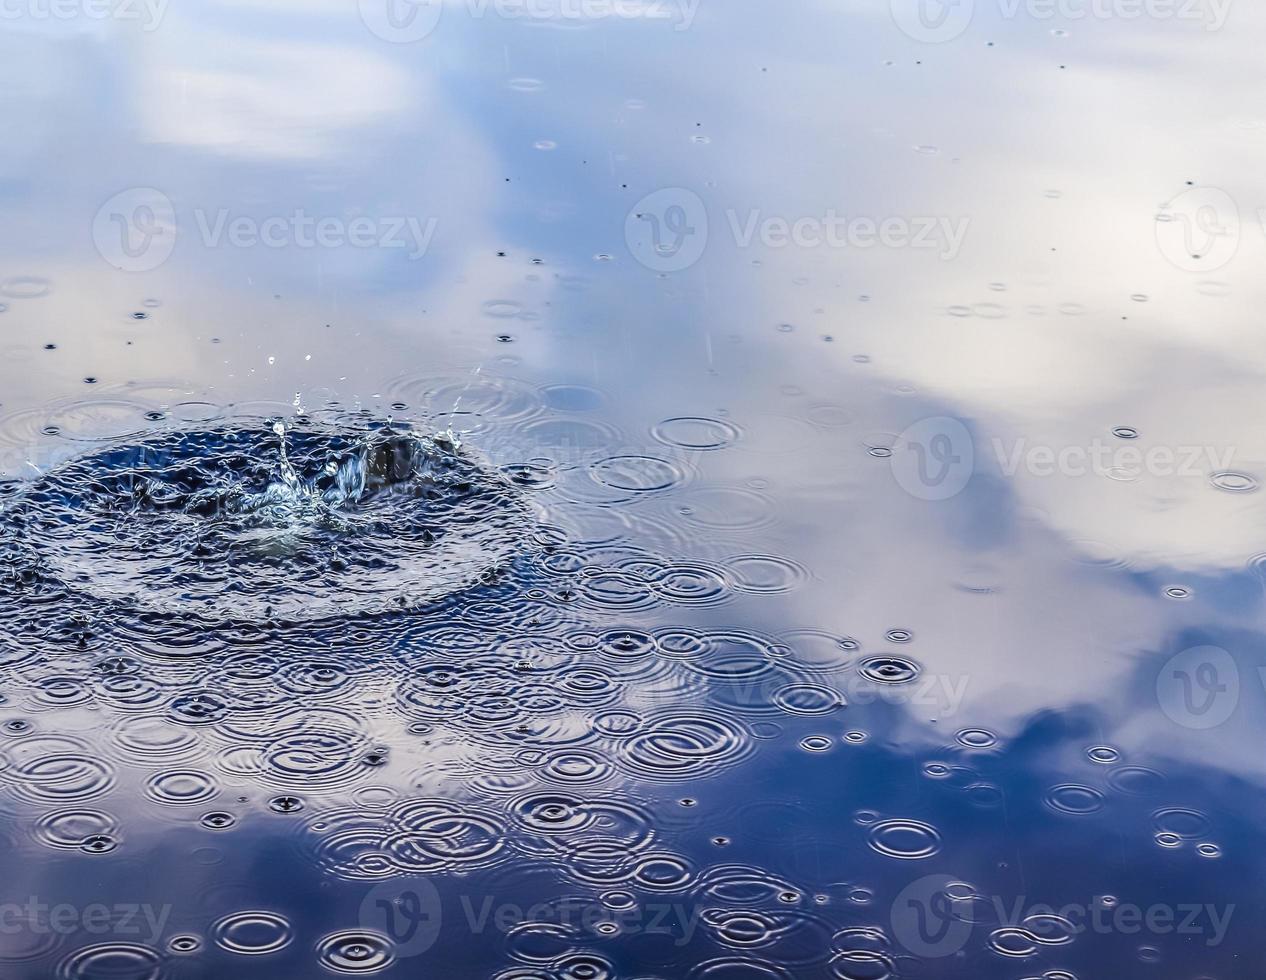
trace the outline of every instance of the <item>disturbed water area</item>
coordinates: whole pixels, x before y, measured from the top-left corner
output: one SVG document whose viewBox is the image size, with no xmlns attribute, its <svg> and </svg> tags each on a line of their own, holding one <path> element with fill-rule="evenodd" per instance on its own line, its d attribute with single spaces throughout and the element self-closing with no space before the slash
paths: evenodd
<svg viewBox="0 0 1266 980">
<path fill-rule="evenodd" d="M 951 39 L 916 37 L 887 4 L 765 6 L 738 0 L 685 19 L 476 17 L 446 3 L 430 36 L 395 38 L 369 7 L 173 4 L 153 31 L 123 20 L 7 18 L 0 25 L 0 80 L 10 125 L 0 153 L 0 844 L 0 978 L 77 980 L 368 975 L 523 980 L 956 977 L 969 978 L 1255 978 L 1261 913 L 1263 642 L 1261 262 L 1260 10 L 1238 4 L 1225 31 L 1177 18 L 1041 16 L 982 5 Z M 869 246 L 857 217 L 897 222 Z"/>
<path fill-rule="evenodd" d="M 810 537 L 844 518 L 830 480 L 843 472 L 881 496 L 894 479 L 890 457 L 855 431 L 857 414 L 886 397 L 861 377 L 843 402 L 809 390 L 777 394 L 798 407 L 779 416 L 666 414 L 629 429 L 599 387 L 529 382 L 482 361 L 470 372 L 386 382 L 379 407 L 266 414 L 119 388 L 45 412 L 47 472 L 12 478 L 4 499 L 4 788 L 15 874 L 3 895 L 19 924 L 0 951 L 13 976 L 138 977 L 442 971 L 451 976 L 911 976 L 926 963 L 970 977 L 1008 963 L 1089 976 L 1097 962 L 1207 965 L 1229 952 L 1253 893 L 1251 858 L 1233 866 L 1224 854 L 1254 833 L 1221 807 L 1244 806 L 1246 788 L 1219 787 L 1089 700 L 1054 711 L 1045 692 L 973 650 L 928 642 L 927 610 L 838 614 L 842 570 L 864 566 L 866 542 L 823 556 Z M 1015 603 L 1034 615 L 1016 582 L 976 557 L 945 570 L 941 588 L 955 609 L 994 630 Z M 56 905 L 110 908 L 107 931 L 46 926 Z M 1146 580 L 1127 569 L 1057 558 L 1076 581 Z M 1130 915 L 1171 906 L 1179 919 L 1137 940 Z M 1172 610 L 1200 601 L 1144 587 L 1141 603 Z M 1114 683 L 1154 688 L 1156 667 L 1146 663 Z M 1017 521 L 1014 534 L 1044 536 L 1032 521 Z M 1184 717 L 1162 701 L 1157 725 Z"/>
</svg>

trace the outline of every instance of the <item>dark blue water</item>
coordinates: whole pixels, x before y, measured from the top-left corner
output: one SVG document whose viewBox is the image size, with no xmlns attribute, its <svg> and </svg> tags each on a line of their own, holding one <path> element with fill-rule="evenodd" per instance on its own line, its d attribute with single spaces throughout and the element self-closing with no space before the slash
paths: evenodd
<svg viewBox="0 0 1266 980">
<path fill-rule="evenodd" d="M 0 649 L 0 979 L 79 980 L 360 976 L 516 980 L 909 978 L 1230 980 L 1260 976 L 1266 709 L 1262 517 L 1262 205 L 1261 11 L 1241 0 L 1176 3 L 615 1 L 103 4 L 20 0 L 0 14 Z"/>
</svg>

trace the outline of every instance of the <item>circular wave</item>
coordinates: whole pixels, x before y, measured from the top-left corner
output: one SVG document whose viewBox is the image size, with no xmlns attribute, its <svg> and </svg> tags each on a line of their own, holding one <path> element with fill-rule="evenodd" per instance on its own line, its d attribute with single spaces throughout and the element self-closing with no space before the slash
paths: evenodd
<svg viewBox="0 0 1266 980">
<path fill-rule="evenodd" d="M 253 420 L 162 434 L 105 448 L 65 463 L 22 488 L 0 511 L 0 571 L 21 570 L 19 586 L 35 577 L 140 611 L 225 621 L 308 620 L 412 609 L 477 584 L 521 554 L 532 528 L 531 513 L 521 493 L 504 476 L 463 449 L 450 433 L 426 434 L 403 425 L 344 415 L 326 421 L 304 416 L 287 423 Z"/>
</svg>

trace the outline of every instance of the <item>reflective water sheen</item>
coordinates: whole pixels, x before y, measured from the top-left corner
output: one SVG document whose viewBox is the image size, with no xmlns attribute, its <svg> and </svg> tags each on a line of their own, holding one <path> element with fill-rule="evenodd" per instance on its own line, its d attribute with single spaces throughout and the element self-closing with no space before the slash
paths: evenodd
<svg viewBox="0 0 1266 980">
<path fill-rule="evenodd" d="M 123 3 L 17 1 L 0 10 L 0 528 L 0 958 L 3 980 L 157 980 L 356 976 L 579 980 L 1257 978 L 1266 853 L 1266 591 L 1263 289 L 1266 125 L 1260 64 L 1266 12 L 1244 0 L 1094 3 L 738 0 Z"/>
</svg>

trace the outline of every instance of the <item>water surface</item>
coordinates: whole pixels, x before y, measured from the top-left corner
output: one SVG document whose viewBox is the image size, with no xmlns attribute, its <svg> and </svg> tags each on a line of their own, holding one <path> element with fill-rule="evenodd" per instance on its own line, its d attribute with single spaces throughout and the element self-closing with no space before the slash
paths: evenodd
<svg viewBox="0 0 1266 980">
<path fill-rule="evenodd" d="M 9 124 L 0 147 L 0 839 L 0 976 L 17 979 L 373 976 L 529 980 L 942 977 L 1227 979 L 1259 975 L 1266 642 L 1262 632 L 1262 342 L 1261 10 L 1249 4 L 814 3 L 441 4 L 209 3 L 50 7 L 28 0 L 0 19 L 0 90 Z"/>
</svg>

